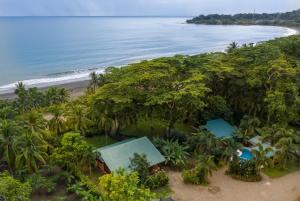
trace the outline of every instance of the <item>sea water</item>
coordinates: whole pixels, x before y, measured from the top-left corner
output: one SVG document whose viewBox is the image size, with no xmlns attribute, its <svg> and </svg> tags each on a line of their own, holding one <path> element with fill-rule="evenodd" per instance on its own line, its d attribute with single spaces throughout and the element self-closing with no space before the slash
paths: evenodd
<svg viewBox="0 0 300 201">
<path fill-rule="evenodd" d="M 187 17 L 1 17 L 0 22 L 0 93 L 12 92 L 17 81 L 22 81 L 29 87 L 37 86 L 41 87 L 83 80 L 87 80 L 89 75 L 93 71 L 102 72 L 107 66 L 121 66 L 132 62 L 164 56 L 171 56 L 177 54 L 194 54 L 215 51 L 223 51 L 230 43 L 234 41 L 240 44 L 263 41 L 287 35 L 294 34 L 293 30 L 281 27 L 263 26 L 221 26 L 185 24 Z"/>
</svg>

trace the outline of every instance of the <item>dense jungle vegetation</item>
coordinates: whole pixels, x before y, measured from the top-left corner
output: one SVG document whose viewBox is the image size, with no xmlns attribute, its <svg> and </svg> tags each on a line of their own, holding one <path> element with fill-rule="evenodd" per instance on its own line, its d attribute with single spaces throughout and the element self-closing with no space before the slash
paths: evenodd
<svg viewBox="0 0 300 201">
<path fill-rule="evenodd" d="M 278 26 L 299 27 L 300 25 L 300 10 L 295 10 L 295 11 L 283 13 L 275 13 L 269 14 L 265 13 L 261 14 L 253 13 L 240 14 L 230 15 L 220 15 L 216 14 L 206 15 L 200 15 L 192 19 L 188 20 L 187 19 L 187 23 L 199 24 L 216 25 L 269 25 Z"/>
</svg>

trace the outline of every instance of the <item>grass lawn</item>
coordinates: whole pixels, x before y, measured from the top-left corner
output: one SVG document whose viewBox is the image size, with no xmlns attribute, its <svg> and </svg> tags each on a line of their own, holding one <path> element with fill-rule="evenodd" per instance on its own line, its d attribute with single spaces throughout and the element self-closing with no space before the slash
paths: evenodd
<svg viewBox="0 0 300 201">
<path fill-rule="evenodd" d="M 116 141 L 108 136 L 102 135 L 95 135 L 97 136 L 89 137 L 85 138 L 88 143 L 94 147 L 97 148 L 112 144 L 116 142 Z"/>
<path fill-rule="evenodd" d="M 129 136 L 133 136 L 140 137 L 147 136 L 150 138 L 161 136 L 166 133 L 167 123 L 159 119 L 152 118 L 154 119 L 143 119 L 139 121 L 136 125 L 129 126 L 125 129 L 122 130 L 122 133 Z M 188 125 L 181 123 L 175 123 L 175 128 L 180 131 L 186 133 L 190 133 L 192 132 L 192 128 Z"/>
<path fill-rule="evenodd" d="M 289 163 L 291 164 L 288 164 L 286 169 L 284 169 L 278 166 L 274 166 L 273 168 L 269 168 L 268 170 L 264 171 L 265 174 L 271 178 L 276 178 L 281 177 L 288 174 L 298 170 L 300 170 L 300 167 L 293 163 Z"/>
<path fill-rule="evenodd" d="M 171 195 L 169 194 L 172 194 L 172 191 L 169 186 L 165 186 L 167 187 L 162 187 L 158 189 L 152 191 L 156 194 L 156 199 L 165 198 Z"/>
</svg>

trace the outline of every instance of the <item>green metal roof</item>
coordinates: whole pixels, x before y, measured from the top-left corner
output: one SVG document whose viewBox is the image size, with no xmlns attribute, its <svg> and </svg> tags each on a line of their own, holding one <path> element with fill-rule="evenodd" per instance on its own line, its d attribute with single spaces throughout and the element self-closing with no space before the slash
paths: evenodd
<svg viewBox="0 0 300 201">
<path fill-rule="evenodd" d="M 222 119 L 214 119 L 216 120 L 211 120 L 207 122 L 207 124 L 203 127 L 205 128 L 210 132 L 216 136 L 219 137 L 228 137 L 232 135 L 235 131 L 236 129 L 231 125 L 229 123 Z"/>
<path fill-rule="evenodd" d="M 106 164 L 110 171 L 114 171 L 120 168 L 124 168 L 126 170 L 131 170 L 129 169 L 130 163 L 130 158 L 134 158 L 133 157 L 135 153 L 141 154 L 145 154 L 150 165 L 151 166 L 161 163 L 165 161 L 164 157 L 150 141 L 147 137 L 144 137 L 136 139 L 131 139 L 117 143 L 94 150 L 99 153 L 101 158 L 100 159 Z"/>
</svg>

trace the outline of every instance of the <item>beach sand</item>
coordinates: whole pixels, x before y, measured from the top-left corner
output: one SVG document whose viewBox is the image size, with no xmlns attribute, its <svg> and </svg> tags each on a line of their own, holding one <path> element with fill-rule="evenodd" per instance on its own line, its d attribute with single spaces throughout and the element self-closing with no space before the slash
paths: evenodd
<svg viewBox="0 0 300 201">
<path fill-rule="evenodd" d="M 88 80 L 86 81 L 81 81 L 64 84 L 57 85 L 52 87 L 64 88 L 70 91 L 71 98 L 75 98 L 80 96 L 84 94 L 88 86 L 89 82 Z M 12 100 L 12 99 L 16 98 L 16 95 L 13 93 L 2 93 L 4 94 L 0 94 L 0 99 Z M 44 87 L 39 89 L 40 91 L 44 91 L 51 87 Z"/>
<path fill-rule="evenodd" d="M 295 172 L 279 178 L 273 179 L 268 178 L 267 176 L 263 176 L 263 180 L 260 182 L 244 182 L 233 179 L 225 174 L 226 167 L 221 169 L 215 172 L 211 178 L 209 178 L 210 183 L 207 187 L 199 185 L 188 185 L 184 183 L 180 172 L 176 172 L 172 171 L 168 172 L 170 180 L 170 186 L 172 191 L 174 192 L 172 196 L 176 201 L 296 201 L 300 195 L 300 188 L 299 184 L 300 178 L 300 171 Z M 209 191 L 209 187 L 217 187 L 219 190 L 219 192 L 213 193 Z"/>
</svg>

